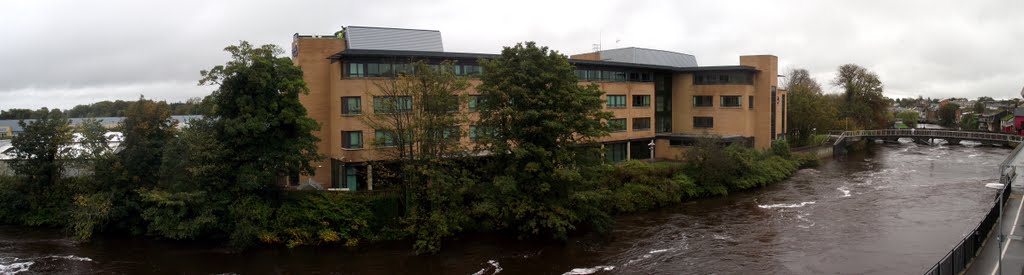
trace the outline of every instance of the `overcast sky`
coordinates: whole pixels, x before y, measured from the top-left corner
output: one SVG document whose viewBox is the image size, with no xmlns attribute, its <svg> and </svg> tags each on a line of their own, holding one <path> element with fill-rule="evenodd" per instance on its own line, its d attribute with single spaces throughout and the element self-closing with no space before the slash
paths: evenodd
<svg viewBox="0 0 1024 275">
<path fill-rule="evenodd" d="M 853 62 L 879 74 L 889 97 L 1020 97 L 1024 76 L 1024 0 L 841 1 L 582 1 L 424 1 L 96 1 L 0 0 L 0 109 L 51 107 L 63 108 L 102 100 L 135 99 L 141 94 L 154 99 L 180 101 L 209 94 L 215 88 L 196 85 L 200 70 L 224 63 L 228 56 L 221 48 L 244 39 L 255 44 L 275 44 L 289 50 L 292 34 L 331 34 L 346 25 L 377 26 L 441 30 L 446 51 L 494 53 L 515 42 L 532 40 L 567 54 L 588 52 L 599 41 L 605 49 L 636 46 L 695 54 L 700 65 L 736 65 L 740 54 L 772 54 L 780 57 L 780 70 L 805 67 L 829 91 L 839 90 L 830 84 L 837 66 Z"/>
</svg>

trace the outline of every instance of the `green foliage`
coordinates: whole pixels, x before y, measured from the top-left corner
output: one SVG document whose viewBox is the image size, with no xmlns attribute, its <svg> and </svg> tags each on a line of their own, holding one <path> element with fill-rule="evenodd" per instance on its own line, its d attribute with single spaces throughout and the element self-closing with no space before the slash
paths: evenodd
<svg viewBox="0 0 1024 275">
<path fill-rule="evenodd" d="M 24 132 L 11 140 L 14 147 L 14 158 L 9 163 L 10 167 L 21 181 L 12 184 L 11 188 L 19 193 L 23 197 L 11 202 L 17 208 L 12 209 L 12 219 L 28 225 L 38 225 L 55 226 L 63 224 L 66 218 L 66 209 L 70 202 L 68 187 L 59 180 L 65 175 L 65 169 L 68 158 L 71 154 L 70 146 L 64 146 L 72 141 L 71 128 L 68 121 L 57 109 L 46 114 L 41 118 L 30 122 L 22 121 L 18 123 L 24 128 Z"/>
<path fill-rule="evenodd" d="M 485 185 L 481 194 L 483 202 L 474 205 L 473 212 L 481 216 L 483 225 L 496 230 L 512 230 L 522 237 L 547 236 L 564 240 L 579 222 L 598 218 L 587 216 L 598 212 L 585 209 L 574 203 L 574 193 L 585 184 L 580 167 L 597 163 L 583 163 L 580 155 L 596 154 L 592 146 L 577 146 L 607 134 L 607 127 L 601 122 L 611 117 L 610 113 L 602 112 L 602 93 L 596 85 L 580 86 L 577 81 L 574 67 L 568 63 L 566 56 L 531 42 L 504 48 L 501 55 L 493 59 L 479 61 L 484 69 L 478 89 L 481 98 L 479 127 L 486 129 L 479 142 L 486 151 L 494 152 L 494 165 L 486 174 L 495 176 L 480 181 Z"/>
<path fill-rule="evenodd" d="M 790 147 L 788 142 L 784 139 L 778 139 L 772 143 L 771 148 L 771 153 L 778 156 L 785 158 L 790 158 Z"/>
<path fill-rule="evenodd" d="M 64 116 L 74 118 L 116 117 L 124 117 L 128 108 L 134 101 L 115 100 L 117 101 L 101 101 L 90 104 L 77 105 L 72 108 L 63 111 Z M 196 115 L 203 114 L 202 102 L 202 98 L 193 98 L 183 102 L 175 102 L 169 104 L 170 112 L 174 115 Z M 17 120 L 26 119 L 36 119 L 41 118 L 51 111 L 45 108 L 36 110 L 13 108 L 8 110 L 0 110 L 0 120 L 4 120 L 13 119 Z"/>
<path fill-rule="evenodd" d="M 960 110 L 960 105 L 952 103 L 948 103 L 939 107 L 938 114 L 939 124 L 945 127 L 951 127 L 957 125 L 957 115 Z"/>
<path fill-rule="evenodd" d="M 302 71 L 288 57 L 276 57 L 284 51 L 272 44 L 255 47 L 243 40 L 239 45 L 228 46 L 224 49 L 232 55 L 232 59 L 226 63 L 201 72 L 202 78 L 199 83 L 219 86 L 210 96 L 213 107 L 212 116 L 216 124 L 217 138 L 230 153 L 224 160 L 232 166 L 231 180 L 238 191 L 254 191 L 273 187 L 277 177 L 298 173 L 309 174 L 314 171 L 310 163 L 322 159 L 317 153 L 318 138 L 311 133 L 320 129 L 316 121 L 308 117 L 305 109 L 299 101 L 299 94 L 309 93 L 302 76 Z"/>
<path fill-rule="evenodd" d="M 787 116 L 788 138 L 794 141 L 795 146 L 809 145 L 811 136 L 817 133 L 823 133 L 835 127 L 838 113 L 836 102 L 823 94 L 820 85 L 812 78 L 807 70 L 801 69 L 790 70 L 787 80 L 786 87 L 788 94 Z"/>
<path fill-rule="evenodd" d="M 978 114 L 963 114 L 959 123 L 960 127 L 963 129 L 978 129 Z"/>
<path fill-rule="evenodd" d="M 887 128 L 889 124 L 887 118 L 889 102 L 882 94 L 883 86 L 877 74 L 855 64 L 847 64 L 839 67 L 837 75 L 832 83 L 837 86 L 842 87 L 844 91 L 844 103 L 839 110 L 843 117 L 852 119 L 858 126 L 869 129 L 876 129 Z"/>
<path fill-rule="evenodd" d="M 910 128 L 916 128 L 919 121 L 920 116 L 918 112 L 910 110 L 905 110 L 907 111 L 902 111 L 897 113 L 894 117 L 901 119 L 906 126 Z"/>
<path fill-rule="evenodd" d="M 288 196 L 283 204 L 277 209 L 269 231 L 260 236 L 261 241 L 268 243 L 283 243 L 290 247 L 331 243 L 343 243 L 350 246 L 358 244 L 362 240 L 368 240 L 372 238 L 372 234 L 369 223 L 373 216 L 370 210 L 360 202 L 345 194 L 311 193 L 296 193 Z"/>
</svg>

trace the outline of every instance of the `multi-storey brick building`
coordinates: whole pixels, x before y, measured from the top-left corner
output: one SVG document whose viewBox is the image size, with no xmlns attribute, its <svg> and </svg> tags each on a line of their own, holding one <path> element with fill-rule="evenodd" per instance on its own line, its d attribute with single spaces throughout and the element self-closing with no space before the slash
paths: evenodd
<svg viewBox="0 0 1024 275">
<path fill-rule="evenodd" d="M 615 115 L 609 123 L 613 128 L 610 135 L 601 139 L 607 158 L 612 161 L 631 159 L 679 159 L 685 147 L 701 136 L 716 135 L 726 142 L 744 142 L 758 148 L 766 148 L 786 132 L 786 92 L 778 89 L 777 57 L 769 55 L 739 56 L 739 66 L 698 66 L 694 55 L 640 48 L 624 48 L 573 55 L 569 60 L 576 68 L 580 83 L 597 83 L 605 93 L 606 109 Z M 476 94 L 475 85 L 481 83 L 474 78 L 482 72 L 477 61 L 498 56 L 493 54 L 444 52 L 439 31 L 350 26 L 333 35 L 317 36 L 294 35 L 292 53 L 295 64 L 302 68 L 310 93 L 300 98 L 310 116 L 321 124 L 319 151 L 328 158 L 316 165 L 316 174 L 304 179 L 331 189 L 346 190 L 373 189 L 372 166 L 367 162 L 387 158 L 371 145 L 377 134 L 360 120 L 360 116 L 373 112 L 375 81 L 391 77 L 395 72 L 406 69 L 411 60 L 421 60 L 434 64 L 447 60 L 456 61 L 455 72 L 470 78 L 471 87 L 461 92 L 471 97 Z M 472 113 L 476 102 L 472 99 L 459 111 Z M 475 133 L 472 125 L 465 125 L 463 132 Z M 472 141 L 468 135 L 461 138 L 468 143 Z M 653 157 L 649 145 L 654 142 Z"/>
</svg>

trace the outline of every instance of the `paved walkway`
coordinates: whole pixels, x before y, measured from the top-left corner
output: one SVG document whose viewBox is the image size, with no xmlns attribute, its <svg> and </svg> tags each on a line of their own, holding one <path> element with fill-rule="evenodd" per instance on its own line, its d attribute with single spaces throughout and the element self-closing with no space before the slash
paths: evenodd
<svg viewBox="0 0 1024 275">
<path fill-rule="evenodd" d="M 1019 167 L 1011 185 L 1012 192 L 1003 209 L 1002 220 L 998 225 L 1008 237 L 1001 246 L 998 240 L 999 230 L 995 228 L 981 249 L 981 253 L 976 257 L 964 274 L 992 275 L 1000 273 L 998 259 L 1002 256 L 1002 274 L 1024 274 L 1024 227 L 1024 219 L 1020 218 L 1024 202 L 1021 195 L 1024 191 L 1021 187 L 1024 182 L 1024 152 L 1020 152 L 1009 165 Z"/>
<path fill-rule="evenodd" d="M 998 274 L 998 263 L 999 255 L 1002 254 L 1003 258 L 1003 274 L 1024 274 L 1024 229 L 1022 225 L 1024 220 L 1020 219 L 1023 200 L 1021 194 L 1011 194 L 1003 210 L 1003 220 L 1007 222 L 1001 224 L 1004 233 L 1008 236 L 1006 242 L 1003 243 L 1002 252 L 1000 251 L 998 239 L 999 231 L 994 228 L 989 238 L 981 249 L 982 252 L 977 256 L 964 274 L 969 275 L 987 275 Z"/>
</svg>

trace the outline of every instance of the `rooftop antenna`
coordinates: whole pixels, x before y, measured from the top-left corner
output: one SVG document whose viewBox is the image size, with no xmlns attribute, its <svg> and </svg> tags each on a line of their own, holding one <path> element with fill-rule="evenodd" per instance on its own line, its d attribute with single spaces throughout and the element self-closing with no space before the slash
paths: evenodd
<svg viewBox="0 0 1024 275">
<path fill-rule="evenodd" d="M 599 31 L 599 39 L 598 43 L 594 44 L 592 44 L 592 47 L 595 52 L 600 52 L 602 47 L 602 31 Z"/>
</svg>

